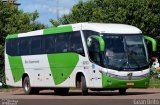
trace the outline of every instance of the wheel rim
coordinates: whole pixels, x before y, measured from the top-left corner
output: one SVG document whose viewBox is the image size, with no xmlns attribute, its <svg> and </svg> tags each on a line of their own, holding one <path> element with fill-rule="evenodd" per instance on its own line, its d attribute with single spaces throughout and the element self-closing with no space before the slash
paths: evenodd
<svg viewBox="0 0 160 105">
<path fill-rule="evenodd" d="M 30 86 L 29 81 L 25 81 L 25 83 L 24 87 L 26 91 L 28 91 Z"/>
</svg>

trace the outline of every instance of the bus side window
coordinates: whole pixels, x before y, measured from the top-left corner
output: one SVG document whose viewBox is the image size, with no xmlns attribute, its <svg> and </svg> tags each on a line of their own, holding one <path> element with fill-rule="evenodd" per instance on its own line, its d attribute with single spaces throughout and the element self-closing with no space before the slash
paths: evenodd
<svg viewBox="0 0 160 105">
<path fill-rule="evenodd" d="M 56 53 L 60 53 L 67 52 L 68 51 L 69 39 L 69 35 L 61 34 L 60 35 L 56 35 Z"/>
<path fill-rule="evenodd" d="M 50 36 L 45 36 L 44 39 L 44 43 L 43 41 L 44 45 L 44 51 L 45 49 L 44 53 L 50 54 L 48 53 L 54 53 L 55 51 L 55 35 L 48 35 Z"/>
<path fill-rule="evenodd" d="M 101 65 L 100 60 L 100 51 L 99 42 L 98 41 L 93 39 L 92 45 L 89 47 L 88 47 L 90 59 L 94 62 L 99 65 Z"/>
<path fill-rule="evenodd" d="M 8 41 L 7 39 L 6 46 L 7 47 L 6 50 L 7 54 L 13 56 L 18 56 L 19 54 L 19 48 L 18 50 L 19 44 L 19 39 L 9 39 Z"/>
<path fill-rule="evenodd" d="M 12 43 L 11 39 L 7 40 L 6 41 L 6 52 L 8 55 L 12 55 L 12 51 L 11 53 L 12 50 L 11 47 Z"/>
<path fill-rule="evenodd" d="M 92 35 L 99 35 L 99 33 L 94 31 L 88 30 L 83 30 L 84 38 L 85 36 L 85 41 L 87 42 L 88 37 Z"/>
<path fill-rule="evenodd" d="M 31 38 L 21 38 L 20 41 L 19 47 L 19 51 L 20 55 L 29 55 L 30 53 L 29 47 L 29 43 Z M 24 49 L 24 47 L 25 47 L 25 48 Z"/>
<path fill-rule="evenodd" d="M 80 32 L 73 32 L 71 36 L 70 37 L 70 50 L 71 52 L 75 52 L 84 56 L 84 51 L 83 47 L 82 40 Z"/>
<path fill-rule="evenodd" d="M 31 40 L 30 49 L 31 55 L 40 54 L 41 54 L 41 37 L 33 37 Z"/>
</svg>

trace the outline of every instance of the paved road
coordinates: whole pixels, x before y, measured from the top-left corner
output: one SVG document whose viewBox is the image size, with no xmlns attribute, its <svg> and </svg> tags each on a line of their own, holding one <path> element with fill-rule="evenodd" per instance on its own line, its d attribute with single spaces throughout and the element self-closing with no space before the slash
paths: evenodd
<svg viewBox="0 0 160 105">
<path fill-rule="evenodd" d="M 22 89 L 14 89 L 14 90 L 7 92 L 0 91 L 0 98 L 2 102 L 0 102 L 0 105 L 5 105 L 6 99 L 11 99 L 8 101 L 18 100 L 20 104 L 15 104 L 17 105 L 26 104 L 24 103 L 30 104 L 30 102 L 33 102 L 35 104 L 44 105 L 42 104 L 47 103 L 55 105 L 64 105 L 62 104 L 69 105 L 84 105 L 82 104 L 89 105 L 106 105 L 106 103 L 114 105 L 119 104 L 117 105 L 126 104 L 124 103 L 134 105 L 137 103 L 135 102 L 141 102 L 141 100 L 146 100 L 146 102 L 151 102 L 147 104 L 151 105 L 154 103 L 150 103 L 154 101 L 156 102 L 155 105 L 157 104 L 159 105 L 160 103 L 160 89 L 129 89 L 127 90 L 127 94 L 124 96 L 119 95 L 118 92 L 119 91 L 112 91 L 94 92 L 90 91 L 88 96 L 81 96 L 81 94 L 79 90 L 71 90 L 68 96 L 58 96 L 54 95 L 54 91 L 47 90 L 45 91 L 41 91 L 39 95 L 25 95 Z M 39 103 L 36 103 L 37 102 Z"/>
</svg>

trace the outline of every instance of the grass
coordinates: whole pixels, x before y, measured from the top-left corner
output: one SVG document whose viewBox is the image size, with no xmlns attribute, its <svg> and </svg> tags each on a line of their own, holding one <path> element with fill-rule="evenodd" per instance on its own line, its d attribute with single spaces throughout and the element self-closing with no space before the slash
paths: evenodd
<svg viewBox="0 0 160 105">
<path fill-rule="evenodd" d="M 12 87 L 8 86 L 4 85 L 6 86 L 1 87 L 0 89 L 10 89 Z"/>
<path fill-rule="evenodd" d="M 160 79 L 152 78 L 151 77 L 150 82 L 149 88 L 160 88 Z"/>
<path fill-rule="evenodd" d="M 0 87 L 0 92 L 9 92 L 13 90 L 14 88 L 9 86 L 5 86 L 1 88 Z"/>
</svg>

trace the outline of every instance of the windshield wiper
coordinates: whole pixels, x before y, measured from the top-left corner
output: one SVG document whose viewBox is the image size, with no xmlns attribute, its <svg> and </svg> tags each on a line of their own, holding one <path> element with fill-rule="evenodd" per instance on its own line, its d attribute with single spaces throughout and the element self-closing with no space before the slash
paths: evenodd
<svg viewBox="0 0 160 105">
<path fill-rule="evenodd" d="M 127 44 L 126 47 L 128 54 L 127 53 L 128 57 L 128 62 L 130 57 L 135 63 L 138 67 L 139 69 L 140 67 L 140 66 L 138 62 L 133 58 L 132 53 L 133 52 L 129 51 Z"/>
<path fill-rule="evenodd" d="M 126 64 L 128 65 L 128 60 L 126 60 L 126 62 L 125 60 L 121 66 L 120 65 L 120 69 L 121 71 Z M 125 57 L 127 57 L 125 53 L 124 56 Z"/>
</svg>

